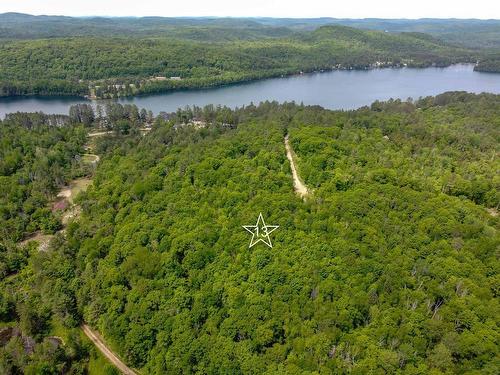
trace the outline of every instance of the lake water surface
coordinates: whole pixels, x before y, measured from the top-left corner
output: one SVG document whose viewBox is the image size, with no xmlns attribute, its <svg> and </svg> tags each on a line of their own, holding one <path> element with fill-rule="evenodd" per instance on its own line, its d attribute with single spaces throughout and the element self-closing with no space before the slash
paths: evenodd
<svg viewBox="0 0 500 375">
<path fill-rule="evenodd" d="M 371 104 L 374 100 L 385 100 L 391 98 L 405 99 L 409 97 L 416 99 L 422 96 L 434 95 L 447 91 L 461 90 L 476 93 L 485 92 L 500 93 L 500 74 L 473 72 L 473 65 L 461 64 L 443 68 L 434 68 L 414 69 L 410 68 L 396 69 L 378 69 L 363 71 L 335 71 L 263 80 L 210 89 L 180 91 L 153 95 L 119 99 L 119 103 L 132 103 L 141 108 L 151 109 L 155 114 L 161 111 L 171 112 L 187 105 L 219 104 L 234 107 L 267 100 L 303 102 L 308 105 L 319 105 L 329 109 L 352 109 Z M 3 118 L 6 113 L 21 111 L 27 112 L 40 111 L 47 113 L 67 114 L 70 105 L 89 101 L 81 98 L 55 97 L 16 97 L 0 99 L 0 117 Z M 92 101 L 96 103 L 103 101 Z"/>
</svg>

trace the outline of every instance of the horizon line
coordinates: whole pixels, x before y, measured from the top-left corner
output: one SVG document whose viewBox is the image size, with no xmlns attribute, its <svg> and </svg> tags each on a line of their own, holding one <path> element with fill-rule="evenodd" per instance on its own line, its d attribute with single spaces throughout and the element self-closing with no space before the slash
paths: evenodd
<svg viewBox="0 0 500 375">
<path fill-rule="evenodd" d="M 214 15 L 192 15 L 188 16 L 184 15 L 143 15 L 139 16 L 129 15 L 81 15 L 49 14 L 35 14 L 12 11 L 8 11 L 4 12 L 1 12 L 0 15 L 13 14 L 30 16 L 35 17 L 58 17 L 81 18 L 154 18 L 211 18 L 256 19 L 284 19 L 307 20 L 323 19 L 346 20 L 404 20 L 408 21 L 431 20 L 442 20 L 471 21 L 475 20 L 480 21 L 500 21 L 500 18 L 463 18 L 451 17 L 447 18 L 439 17 L 423 17 L 417 18 L 395 17 L 343 17 L 325 16 L 307 17 L 285 16 L 247 15 L 243 16 L 229 15 L 218 16 Z"/>
</svg>

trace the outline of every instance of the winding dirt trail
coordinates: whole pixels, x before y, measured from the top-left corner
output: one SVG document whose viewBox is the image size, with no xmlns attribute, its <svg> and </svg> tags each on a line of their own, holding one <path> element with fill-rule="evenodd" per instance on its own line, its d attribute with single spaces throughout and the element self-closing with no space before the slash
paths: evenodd
<svg viewBox="0 0 500 375">
<path fill-rule="evenodd" d="M 98 333 L 94 331 L 87 325 L 83 323 L 82 329 L 85 334 L 95 345 L 108 360 L 125 375 L 137 375 L 137 372 L 136 372 L 130 368 L 124 363 L 114 354 L 112 350 L 108 348 Z"/>
<path fill-rule="evenodd" d="M 290 163 L 291 168 L 292 172 L 293 182 L 295 192 L 302 198 L 305 199 L 309 195 L 309 191 L 307 187 L 303 183 L 300 179 L 293 158 L 293 152 L 289 143 L 289 137 L 287 134 L 284 139 L 287 157 Z"/>
</svg>

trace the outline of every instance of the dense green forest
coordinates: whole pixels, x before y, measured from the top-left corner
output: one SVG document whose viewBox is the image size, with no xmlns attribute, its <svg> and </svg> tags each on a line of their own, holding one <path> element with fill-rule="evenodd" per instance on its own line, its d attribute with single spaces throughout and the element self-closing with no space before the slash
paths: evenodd
<svg viewBox="0 0 500 375">
<path fill-rule="evenodd" d="M 83 176 L 90 176 L 94 169 L 84 158 L 89 141 L 87 135 L 90 125 L 96 126 L 105 124 L 107 130 L 115 130 L 111 144 L 121 141 L 122 133 L 132 139 L 138 135 L 138 126 L 151 119 L 149 113 L 134 106 L 109 103 L 95 115 L 91 106 L 83 104 L 70 107 L 69 116 L 34 113 L 11 113 L 0 124 L 0 374 L 85 374 L 94 368 L 102 370 L 98 374 L 119 374 L 114 368 L 103 360 L 89 342 L 83 338 L 78 326 L 79 316 L 74 310 L 71 314 L 57 314 L 56 309 L 72 305 L 73 294 L 52 293 L 50 288 L 60 291 L 71 287 L 76 281 L 75 268 L 69 260 L 73 255 L 58 251 L 64 240 L 61 209 L 55 209 L 56 193 L 69 182 Z M 39 237 L 34 234 L 53 235 L 51 252 L 42 251 L 35 241 L 39 241 Z M 99 144 L 100 153 L 110 146 L 105 138 Z M 104 118 L 99 115 L 100 111 L 109 114 Z"/>
<path fill-rule="evenodd" d="M 323 70 L 340 69 L 366 69 L 375 67 L 402 66 L 422 67 L 431 65 L 444 66 L 459 62 L 476 62 L 477 53 L 463 48 L 449 45 L 428 35 L 416 33 L 391 34 L 377 31 L 360 30 L 343 26 L 325 26 L 312 31 L 284 37 L 230 40 L 209 42 L 168 37 L 80 37 L 0 42 L 0 96 L 40 94 L 47 95 L 86 95 L 99 98 L 151 93 L 176 89 L 210 87 L 263 78 Z"/>
<path fill-rule="evenodd" d="M 390 101 L 347 112 L 290 104 L 264 103 L 234 110 L 210 107 L 181 109 L 167 121 L 158 118 L 147 136 L 135 134 L 108 136 L 98 140 L 95 149 L 102 157 L 90 189 L 78 198 L 83 212 L 45 252 L 31 251 L 16 273 L 2 280 L 1 321 L 17 324 L 41 345 L 55 322 L 71 331 L 83 321 L 96 328 L 127 363 L 144 373 L 253 374 L 269 373 L 440 374 L 497 374 L 499 362 L 498 247 L 500 96 L 487 94 L 475 95 L 457 92 L 412 102 Z M 31 373 L 57 373 L 84 368 L 89 351 L 75 338 L 62 347 L 59 356 L 46 350 L 20 361 L 19 346 L 10 343 L 0 351 L 2 369 L 30 369 Z M 248 249 L 249 234 L 240 226 L 254 223 L 260 211 L 269 224 L 281 225 L 273 234 L 273 249 L 260 244 Z M 284 134 L 289 134 L 300 174 L 312 192 L 304 201 L 294 194 L 291 173 L 283 142 Z M 107 119 L 110 127 L 117 123 L 134 125 L 132 119 Z M 80 126 L 75 125 L 56 131 L 79 132 Z M 19 134 L 32 139 L 23 129 Z"/>
<path fill-rule="evenodd" d="M 47 327 L 52 313 L 40 299 L 32 286 L 37 284 L 36 278 L 38 249 L 35 245 L 21 246 L 16 244 L 28 234 L 36 232 L 51 234 L 61 228 L 60 217 L 51 209 L 49 204 L 53 199 L 57 190 L 70 179 L 86 172 L 77 155 L 82 152 L 87 133 L 81 125 L 69 126 L 62 126 L 65 120 L 62 116 L 49 116 L 38 113 L 28 114 L 9 114 L 4 121 L 0 121 L 0 321 L 0 374 L 28 374 L 55 373 L 56 369 L 62 370 L 63 357 L 77 360 L 76 348 L 81 346 L 76 335 L 72 332 L 73 339 L 64 349 L 55 347 L 48 337 Z M 53 263 L 58 266 L 61 273 L 64 265 Z M 50 367 L 53 372 L 46 372 Z M 83 349 L 78 353 L 84 353 Z"/>
<path fill-rule="evenodd" d="M 477 71 L 487 72 L 494 73 L 500 73 L 500 54 L 498 54 L 494 57 L 487 57 L 482 60 L 481 60 L 476 64 L 475 69 Z"/>
<path fill-rule="evenodd" d="M 58 229 L 58 223 L 53 214 L 46 206 L 58 188 L 74 177 L 85 173 L 82 165 L 77 156 L 82 153 L 83 147 L 86 137 L 86 131 L 81 127 L 57 126 L 57 116 L 49 116 L 38 113 L 30 114 L 18 114 L 9 114 L 0 126 L 0 236 L 4 242 L 8 239 L 14 241 L 20 240 L 27 233 L 32 233 L 38 230 L 51 233 Z"/>
</svg>

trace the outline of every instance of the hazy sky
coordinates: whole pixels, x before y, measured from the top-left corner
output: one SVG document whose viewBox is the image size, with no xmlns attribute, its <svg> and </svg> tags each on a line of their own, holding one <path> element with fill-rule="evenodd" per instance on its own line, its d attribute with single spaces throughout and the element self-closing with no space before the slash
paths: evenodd
<svg viewBox="0 0 500 375">
<path fill-rule="evenodd" d="M 7 12 L 20 12 L 34 14 L 66 15 L 77 16 L 99 15 L 120 16 L 257 16 L 284 17 L 317 17 L 362 18 L 372 17 L 381 18 L 421 18 L 425 17 L 444 18 L 500 18 L 500 0 L 476 0 L 472 1 L 456 0 L 334 0 L 247 0 L 243 1 L 231 0 L 83 0 L 76 1 L 70 0 L 0 0 L 0 13 Z"/>
</svg>

